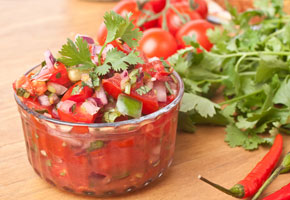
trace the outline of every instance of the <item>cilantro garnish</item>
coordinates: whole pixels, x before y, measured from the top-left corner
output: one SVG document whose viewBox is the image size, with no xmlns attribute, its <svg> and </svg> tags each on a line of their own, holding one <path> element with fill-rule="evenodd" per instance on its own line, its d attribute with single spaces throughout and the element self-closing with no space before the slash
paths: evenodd
<svg viewBox="0 0 290 200">
<path fill-rule="evenodd" d="M 242 13 L 238 13 L 235 8 L 228 4 L 228 8 L 233 20 L 223 25 L 223 29 L 208 30 L 208 37 L 214 45 L 210 52 L 204 51 L 197 54 L 197 48 L 201 48 L 196 41 L 196 37 L 185 37 L 186 42 L 192 46 L 182 50 L 168 59 L 171 64 L 184 80 L 185 92 L 180 110 L 182 115 L 181 129 L 185 131 L 193 130 L 194 126 L 189 126 L 190 122 L 223 125 L 227 124 L 225 141 L 232 147 L 240 146 L 248 150 L 257 149 L 260 144 L 271 143 L 273 139 L 273 135 L 279 132 L 289 133 L 290 127 L 290 70 L 289 66 L 290 50 L 290 19 L 282 12 L 283 1 L 259 0 L 255 4 L 258 8 Z M 224 101 L 218 104 L 213 102 L 209 99 L 214 96 L 218 88 L 223 88 Z M 253 26 L 250 22 L 254 16 L 261 16 L 264 20 Z M 220 106 L 226 106 L 223 110 Z"/>
<path fill-rule="evenodd" d="M 147 86 L 141 86 L 140 88 L 136 89 L 136 92 L 140 95 L 144 95 L 148 93 L 153 89 Z"/>
<path fill-rule="evenodd" d="M 59 61 L 67 66 L 73 66 L 81 64 L 87 66 L 91 68 L 95 67 L 95 65 L 91 60 L 91 55 L 89 49 L 88 44 L 83 38 L 79 37 L 77 37 L 75 44 L 73 41 L 69 39 L 67 40 L 67 44 L 63 45 L 61 50 L 58 52 L 63 56 L 58 59 Z"/>
<path fill-rule="evenodd" d="M 127 55 L 121 51 L 118 51 L 116 47 L 108 52 L 105 60 L 103 64 L 97 67 L 96 66 L 95 73 L 100 76 L 107 74 L 112 68 L 115 71 L 119 72 L 127 69 L 129 65 L 134 65 L 138 63 L 144 63 L 144 61 L 139 56 L 138 52 L 132 51 Z"/>
</svg>

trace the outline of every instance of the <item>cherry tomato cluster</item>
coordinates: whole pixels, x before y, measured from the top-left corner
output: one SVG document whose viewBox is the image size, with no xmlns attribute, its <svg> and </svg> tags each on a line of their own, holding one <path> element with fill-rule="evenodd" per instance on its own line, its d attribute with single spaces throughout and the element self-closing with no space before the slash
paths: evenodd
<svg viewBox="0 0 290 200">
<path fill-rule="evenodd" d="M 208 13 L 208 7 L 205 0 L 129 0 L 121 0 L 113 9 L 114 11 L 123 16 L 127 15 L 130 11 L 132 14 L 130 18 L 135 26 L 143 31 L 143 36 L 139 43 L 139 50 L 143 51 L 147 57 L 162 57 L 166 59 L 178 50 L 187 47 L 182 37 L 195 35 L 197 41 L 205 50 L 210 51 L 213 45 L 210 42 L 206 34 L 208 29 L 212 29 L 215 27 L 206 20 Z M 102 23 L 98 32 L 97 40 L 100 44 L 104 44 L 107 35 L 107 31 L 104 23 Z"/>
</svg>

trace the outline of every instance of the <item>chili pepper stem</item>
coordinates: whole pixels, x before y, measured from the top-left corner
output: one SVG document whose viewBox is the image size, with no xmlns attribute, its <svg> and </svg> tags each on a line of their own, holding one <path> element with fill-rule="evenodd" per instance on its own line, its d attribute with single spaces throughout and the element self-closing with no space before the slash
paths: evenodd
<svg viewBox="0 0 290 200">
<path fill-rule="evenodd" d="M 239 185 L 235 186 L 231 189 L 228 189 L 222 186 L 212 182 L 205 178 L 200 175 L 198 175 L 198 178 L 204 182 L 210 185 L 224 193 L 232 196 L 238 198 L 242 198 L 243 196 L 243 191 L 242 187 L 239 187 Z"/>
</svg>

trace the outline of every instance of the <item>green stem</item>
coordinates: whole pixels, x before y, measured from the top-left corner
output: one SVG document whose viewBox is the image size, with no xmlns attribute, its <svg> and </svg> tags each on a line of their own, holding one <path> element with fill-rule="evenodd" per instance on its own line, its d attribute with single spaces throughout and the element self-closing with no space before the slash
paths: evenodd
<svg viewBox="0 0 290 200">
<path fill-rule="evenodd" d="M 227 101 L 222 102 L 218 105 L 232 104 L 231 103 L 241 100 L 245 98 L 249 98 L 247 97 L 252 96 L 260 93 L 264 90 L 260 89 L 262 90 L 258 90 L 252 93 L 245 95 L 234 98 Z"/>
<path fill-rule="evenodd" d="M 198 178 L 204 182 L 223 192 L 226 194 L 230 195 L 237 198 L 242 198 L 244 196 L 244 192 L 242 186 L 240 185 L 236 185 L 232 188 L 230 189 L 224 188 L 224 187 L 210 181 L 203 177 L 199 175 Z"/>
<path fill-rule="evenodd" d="M 181 21 L 184 25 L 187 21 L 190 21 L 184 17 L 173 5 L 171 8 L 177 15 L 178 15 L 181 20 Z"/>
<path fill-rule="evenodd" d="M 265 42 L 266 42 L 274 36 L 278 35 L 284 32 L 285 30 L 286 29 L 281 29 L 277 31 L 276 31 L 269 35 L 268 35 L 264 41 Z"/>
<path fill-rule="evenodd" d="M 242 56 L 241 56 L 235 66 L 235 70 L 238 74 L 238 70 L 239 66 L 243 60 L 247 55 L 245 54 Z"/>
<path fill-rule="evenodd" d="M 275 178 L 276 180 L 276 178 L 284 168 L 285 167 L 281 165 L 281 166 L 278 167 L 272 174 L 265 182 L 255 195 L 252 199 L 253 200 L 257 200 L 263 191 L 272 183 Z"/>
<path fill-rule="evenodd" d="M 290 54 L 290 52 L 285 52 L 287 51 L 281 52 L 275 52 L 261 51 L 258 51 L 254 52 L 242 52 L 230 54 L 225 54 L 227 55 L 223 54 L 224 55 L 217 54 L 210 52 L 206 52 L 208 53 L 218 57 L 225 58 L 237 57 L 244 56 L 257 56 L 261 54 L 264 55 L 270 55 L 285 56 L 289 56 Z"/>
<path fill-rule="evenodd" d="M 106 41 L 104 45 L 103 45 L 101 50 L 98 56 L 98 66 L 99 66 L 103 63 L 101 61 L 102 53 L 104 50 L 107 44 Z"/>
</svg>

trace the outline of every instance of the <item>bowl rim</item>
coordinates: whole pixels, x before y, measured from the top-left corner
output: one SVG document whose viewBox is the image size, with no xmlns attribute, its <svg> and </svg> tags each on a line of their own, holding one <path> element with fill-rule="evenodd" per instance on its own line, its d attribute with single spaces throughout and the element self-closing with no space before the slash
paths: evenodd
<svg viewBox="0 0 290 200">
<path fill-rule="evenodd" d="M 167 112 L 177 105 L 181 100 L 184 93 L 184 85 L 182 80 L 178 73 L 175 71 L 173 71 L 173 74 L 177 79 L 179 86 L 178 94 L 174 100 L 169 104 L 159 110 L 155 112 L 141 117 L 136 119 L 132 119 L 118 122 L 104 123 L 89 123 L 73 122 L 69 122 L 51 118 L 41 114 L 27 107 L 20 99 L 17 95 L 14 90 L 14 97 L 16 101 L 16 102 L 20 107 L 26 111 L 39 119 L 56 124 L 60 125 L 73 126 L 84 126 L 93 128 L 110 127 L 117 127 L 125 125 L 136 124 L 142 123 L 144 121 L 149 120 L 153 120 L 160 115 L 161 115 Z M 29 74 L 32 71 L 41 66 L 41 64 L 38 64 L 26 72 L 25 75 Z"/>
</svg>

